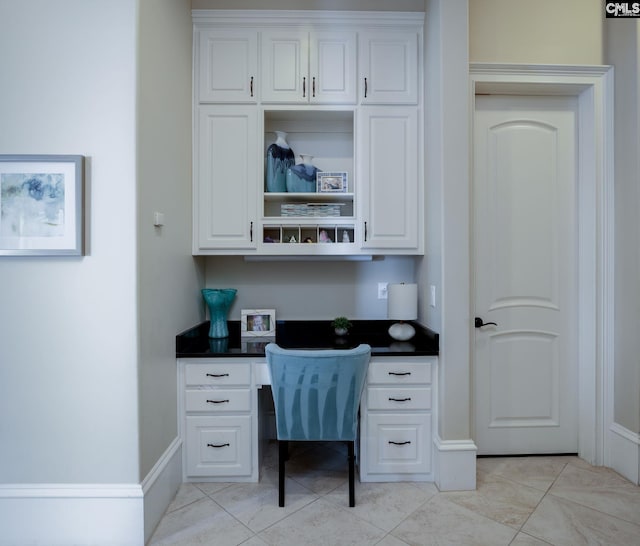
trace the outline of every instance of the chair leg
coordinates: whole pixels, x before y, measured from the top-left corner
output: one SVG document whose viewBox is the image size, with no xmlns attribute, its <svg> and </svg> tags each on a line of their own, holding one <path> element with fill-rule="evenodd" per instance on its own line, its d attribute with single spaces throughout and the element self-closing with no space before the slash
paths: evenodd
<svg viewBox="0 0 640 546">
<path fill-rule="evenodd" d="M 348 454 L 349 476 L 349 507 L 355 507 L 355 468 L 354 441 L 347 441 L 348 449 Z"/>
<path fill-rule="evenodd" d="M 278 440 L 279 452 L 279 507 L 285 507 L 285 462 L 288 457 L 288 441 L 284 440 Z"/>
</svg>

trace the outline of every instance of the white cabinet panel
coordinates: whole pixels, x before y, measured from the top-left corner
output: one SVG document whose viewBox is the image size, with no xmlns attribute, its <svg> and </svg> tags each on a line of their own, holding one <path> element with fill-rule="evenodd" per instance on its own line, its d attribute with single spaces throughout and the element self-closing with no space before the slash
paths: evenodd
<svg viewBox="0 0 640 546">
<path fill-rule="evenodd" d="M 352 104 L 356 102 L 356 32 L 311 32 L 310 37 L 310 66 L 311 88 L 310 102 L 320 104 Z"/>
<path fill-rule="evenodd" d="M 261 97 L 263 102 L 272 103 L 354 104 L 356 99 L 356 32 L 297 32 L 290 29 L 276 29 L 261 32 Z"/>
<path fill-rule="evenodd" d="M 289 29 L 282 30 L 264 30 L 261 35 L 261 74 L 262 92 L 261 97 L 264 102 L 308 102 L 308 32 L 295 32 Z"/>
<path fill-rule="evenodd" d="M 377 362 L 376 365 L 369 368 L 367 380 L 368 384 L 392 384 L 390 385 L 403 384 L 432 383 L 432 366 L 431 362 L 404 362 L 393 358 L 390 362 Z"/>
<path fill-rule="evenodd" d="M 240 416 L 224 416 L 208 417 L 186 416 L 186 474 L 191 477 L 251 476 L 252 470 L 251 415 L 246 415 Z"/>
<path fill-rule="evenodd" d="M 359 112 L 357 137 L 358 142 L 359 178 L 362 182 L 359 188 L 361 205 L 359 217 L 363 223 L 364 234 L 363 249 L 403 249 L 409 252 L 421 252 L 422 239 L 419 217 L 421 213 L 421 193 L 419 185 L 419 152 L 421 140 L 418 131 L 418 114 L 416 108 L 400 107 L 366 107 Z"/>
<path fill-rule="evenodd" d="M 359 57 L 360 73 L 359 82 L 362 92 L 361 104 L 418 104 L 418 56 L 419 38 L 416 32 L 408 31 L 404 32 L 377 30 L 359 33 Z"/>
<path fill-rule="evenodd" d="M 366 456 L 368 464 L 368 469 L 371 474 L 423 474 L 429 472 L 431 468 L 431 452 L 429 445 L 431 438 L 431 428 L 430 419 L 425 419 L 425 414 L 384 413 L 386 414 L 372 414 L 368 416 L 368 431 Z"/>
<path fill-rule="evenodd" d="M 374 410 L 427 410 L 431 409 L 431 389 L 427 387 L 394 387 L 369 387 L 367 391 L 368 401 L 368 408 Z"/>
<path fill-rule="evenodd" d="M 188 412 L 202 412 L 213 413 L 243 411 L 251 411 L 251 394 L 250 389 L 246 389 L 227 389 L 187 390 L 185 394 L 185 410 Z"/>
<path fill-rule="evenodd" d="M 255 103 L 257 99 L 258 34 L 256 30 L 243 30 L 199 29 L 198 34 L 198 42 L 196 66 L 198 101 L 203 102 L 234 102 Z"/>
<path fill-rule="evenodd" d="M 251 378 L 251 367 L 249 363 L 237 363 L 185 364 L 185 371 L 186 385 L 208 385 L 212 386 L 239 385 L 249 385 Z"/>
<path fill-rule="evenodd" d="M 195 164 L 194 204 L 195 254 L 204 249 L 255 249 L 254 234 L 254 225 L 256 214 L 256 202 L 258 119 L 256 106 L 205 105 L 198 108 L 198 140 Z"/>
</svg>

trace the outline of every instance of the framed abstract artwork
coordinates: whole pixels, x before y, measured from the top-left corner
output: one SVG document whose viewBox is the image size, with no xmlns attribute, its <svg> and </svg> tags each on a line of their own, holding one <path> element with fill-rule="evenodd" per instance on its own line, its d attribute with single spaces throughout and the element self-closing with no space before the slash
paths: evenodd
<svg viewBox="0 0 640 546">
<path fill-rule="evenodd" d="M 79 155 L 0 155 L 0 256 L 42 256 L 57 255 L 80 256 L 84 251 L 83 193 L 84 189 L 84 157 Z"/>
</svg>

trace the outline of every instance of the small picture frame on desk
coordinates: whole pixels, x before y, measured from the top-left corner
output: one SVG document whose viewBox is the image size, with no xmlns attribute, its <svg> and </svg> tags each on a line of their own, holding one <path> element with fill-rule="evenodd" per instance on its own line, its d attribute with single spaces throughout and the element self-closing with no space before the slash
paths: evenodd
<svg viewBox="0 0 640 546">
<path fill-rule="evenodd" d="M 241 312 L 241 337 L 266 337 L 275 336 L 276 319 L 274 309 L 243 309 Z"/>
<path fill-rule="evenodd" d="M 347 172 L 318 172 L 316 176 L 317 182 L 317 193 L 346 193 L 348 187 Z"/>
</svg>

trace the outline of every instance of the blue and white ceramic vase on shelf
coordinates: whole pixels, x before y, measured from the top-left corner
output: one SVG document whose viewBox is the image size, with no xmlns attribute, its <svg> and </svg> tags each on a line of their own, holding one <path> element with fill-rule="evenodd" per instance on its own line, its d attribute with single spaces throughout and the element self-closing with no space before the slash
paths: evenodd
<svg viewBox="0 0 640 546">
<path fill-rule="evenodd" d="M 295 155 L 286 140 L 287 132 L 275 131 L 276 137 L 276 141 L 268 147 L 266 161 L 266 192 L 286 192 L 286 179 L 287 171 L 291 166 L 295 165 Z"/>
<path fill-rule="evenodd" d="M 302 162 L 289 168 L 287 172 L 286 185 L 288 192 L 316 192 L 316 175 L 320 170 L 312 164 L 313 156 L 309 155 L 300 155 Z"/>
<path fill-rule="evenodd" d="M 228 289 L 202 289 L 201 292 L 209 310 L 210 320 L 210 325 L 208 337 L 214 339 L 218 339 L 227 338 L 229 334 L 228 330 L 227 319 L 228 312 L 237 292 L 236 289 L 226 288 Z"/>
</svg>

